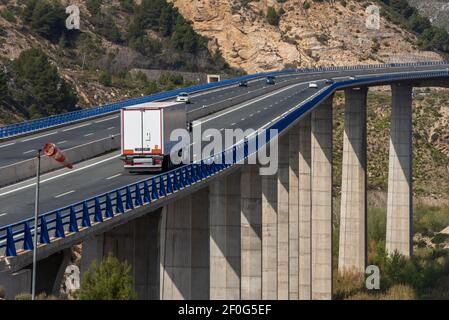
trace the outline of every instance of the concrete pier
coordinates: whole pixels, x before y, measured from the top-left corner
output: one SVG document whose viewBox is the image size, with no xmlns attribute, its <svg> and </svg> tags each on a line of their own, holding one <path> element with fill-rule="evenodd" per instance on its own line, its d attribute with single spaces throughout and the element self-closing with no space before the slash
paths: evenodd
<svg viewBox="0 0 449 320">
<path fill-rule="evenodd" d="M 279 165 L 277 179 L 277 262 L 277 272 L 278 300 L 289 300 L 289 217 L 289 160 L 290 156 L 289 151 L 289 133 L 285 133 L 279 140 Z"/>
<path fill-rule="evenodd" d="M 299 228 L 299 151 L 299 131 L 300 127 L 298 123 L 289 131 L 289 176 L 288 180 L 289 188 L 288 194 L 289 218 L 289 277 L 289 300 L 299 300 Z"/>
<path fill-rule="evenodd" d="M 261 177 L 262 185 L 262 300 L 276 300 L 278 292 L 277 283 L 277 257 L 278 253 L 277 242 L 277 175 L 265 175 Z"/>
<path fill-rule="evenodd" d="M 311 300 L 311 212 L 311 125 L 311 115 L 309 114 L 299 121 L 299 142 L 298 165 L 298 194 L 299 210 L 298 214 L 299 224 L 299 283 L 298 287 L 300 300 Z"/>
<path fill-rule="evenodd" d="M 240 299 L 240 277 L 241 273 L 240 266 L 241 261 L 240 252 L 241 248 L 240 239 L 240 217 L 241 213 L 240 202 L 240 172 L 236 172 L 210 185 L 210 253 L 210 299 L 225 299 L 236 300 Z"/>
<path fill-rule="evenodd" d="M 387 220 L 386 247 L 387 252 L 392 253 L 396 251 L 406 256 L 411 256 L 413 243 L 412 239 L 413 231 L 412 179 L 412 87 L 407 85 L 396 84 L 392 86 L 392 105 L 390 135 L 389 171 L 388 180 Z"/>
<path fill-rule="evenodd" d="M 241 274 L 241 300 L 258 300 L 262 299 L 262 209 L 261 186 L 261 178 L 259 174 L 259 169 L 257 165 L 246 165 L 242 167 L 241 180 Z"/>
<path fill-rule="evenodd" d="M 342 182 L 341 197 L 339 253 L 338 268 L 340 273 L 348 272 L 364 273 L 366 262 L 366 244 L 367 211 L 366 188 L 366 156 L 367 152 L 366 129 L 367 88 L 345 89 L 346 104 L 345 109 L 345 122 L 343 138 Z"/>
<path fill-rule="evenodd" d="M 111 253 L 121 261 L 127 261 L 130 265 L 135 288 L 137 294 L 139 299 L 159 299 L 159 276 L 158 231 L 160 216 L 160 210 L 143 216 L 103 234 L 90 238 L 83 242 L 83 250 L 81 264 L 81 277 L 95 259 L 99 264 L 105 255 Z"/>
<path fill-rule="evenodd" d="M 312 176 L 312 299 L 331 299 L 332 293 L 332 96 L 312 111 L 311 131 L 312 133 L 312 143 L 311 147 L 312 155 L 312 168 L 311 172 Z"/>
<path fill-rule="evenodd" d="M 209 259 L 208 252 L 209 248 L 208 219 L 208 189 L 204 188 L 196 192 L 189 196 L 176 201 L 163 209 L 162 214 L 160 233 L 160 284 L 161 290 L 160 297 L 165 300 L 180 299 L 209 299 Z"/>
</svg>

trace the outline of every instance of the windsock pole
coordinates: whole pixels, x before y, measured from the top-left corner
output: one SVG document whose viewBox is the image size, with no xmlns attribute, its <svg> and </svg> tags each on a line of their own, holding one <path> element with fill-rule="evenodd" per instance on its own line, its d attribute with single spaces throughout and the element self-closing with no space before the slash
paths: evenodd
<svg viewBox="0 0 449 320">
<path fill-rule="evenodd" d="M 36 169 L 36 182 L 35 203 L 34 230 L 33 260 L 32 277 L 32 300 L 36 300 L 36 274 L 37 262 L 38 230 L 39 201 L 40 189 L 40 176 L 41 158 L 41 154 L 43 153 L 48 156 L 63 164 L 66 168 L 72 169 L 73 165 L 67 161 L 65 157 L 58 147 L 53 143 L 46 143 L 43 148 L 38 151 L 36 158 L 37 162 Z"/>
</svg>

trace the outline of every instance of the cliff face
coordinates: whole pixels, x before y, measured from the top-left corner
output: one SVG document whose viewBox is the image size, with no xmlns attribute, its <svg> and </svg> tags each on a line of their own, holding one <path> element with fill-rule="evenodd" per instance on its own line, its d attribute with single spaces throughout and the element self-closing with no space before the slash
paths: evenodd
<svg viewBox="0 0 449 320">
<path fill-rule="evenodd" d="M 409 4 L 417 8 L 420 13 L 428 17 L 432 23 L 436 26 L 444 28 L 449 32 L 449 0 L 425 0 L 427 1 L 419 0 L 408 0 Z"/>
<path fill-rule="evenodd" d="M 365 23 L 368 16 L 365 12 L 365 7 L 357 1 L 346 1 L 346 5 L 339 1 L 329 1 L 321 3 L 303 0 L 288 0 L 282 3 L 275 0 L 245 1 L 232 0 L 171 0 L 187 20 L 192 21 L 195 31 L 210 39 L 210 48 L 214 49 L 218 43 L 224 57 L 231 66 L 243 69 L 248 72 L 255 72 L 278 69 L 290 66 L 341 65 L 356 64 L 385 63 L 403 61 L 432 60 L 441 58 L 437 54 L 419 51 L 414 45 L 416 39 L 413 35 L 386 21 L 381 18 L 381 29 L 376 31 L 366 29 Z M 267 22 L 266 14 L 269 6 L 285 11 L 280 16 L 279 26 L 271 25 Z"/>
</svg>

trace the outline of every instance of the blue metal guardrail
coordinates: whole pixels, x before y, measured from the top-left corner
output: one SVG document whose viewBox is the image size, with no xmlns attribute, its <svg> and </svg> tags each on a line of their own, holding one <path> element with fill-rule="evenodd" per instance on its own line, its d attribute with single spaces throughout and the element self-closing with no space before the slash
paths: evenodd
<svg viewBox="0 0 449 320">
<path fill-rule="evenodd" d="M 275 129 L 280 133 L 338 89 L 350 86 L 395 81 L 449 77 L 449 71 L 433 71 L 410 74 L 403 74 L 383 76 L 374 76 L 334 83 L 315 96 L 297 105 L 295 109 L 263 132 L 264 139 L 257 135 L 216 155 L 192 164 L 188 164 L 170 171 L 85 200 L 44 214 L 39 216 L 38 235 L 40 244 L 48 244 L 57 239 L 66 237 L 83 229 L 91 227 L 93 223 L 100 223 L 117 215 L 125 214 L 136 207 L 152 203 L 210 177 L 244 160 L 270 142 L 273 137 L 269 136 L 269 129 Z M 4 256 L 16 256 L 19 248 L 27 251 L 33 249 L 34 219 L 30 218 L 0 228 L 0 249 Z M 255 142 L 257 147 L 253 150 L 249 150 L 248 144 Z M 223 159 L 232 159 L 232 163 L 218 162 L 219 158 Z"/>
<path fill-rule="evenodd" d="M 127 100 L 119 102 L 91 108 L 56 115 L 52 116 L 4 126 L 0 128 L 0 139 L 17 136 L 25 133 L 36 132 L 40 130 L 74 122 L 85 120 L 90 118 L 108 114 L 120 110 L 121 108 L 148 102 L 176 97 L 181 92 L 189 92 L 189 93 L 231 85 L 237 83 L 242 80 L 250 80 L 265 77 L 268 75 L 274 75 L 292 73 L 296 70 L 287 70 L 268 73 L 262 73 L 234 78 L 212 83 L 193 86 L 186 88 L 181 88 L 173 90 L 142 97 Z"/>
<path fill-rule="evenodd" d="M 393 67 L 407 67 L 430 66 L 435 66 L 448 63 L 444 61 L 428 61 L 430 62 L 381 64 L 377 65 L 365 65 L 342 67 L 326 67 L 312 68 L 294 69 L 250 75 L 229 79 L 214 83 L 198 85 L 186 88 L 177 89 L 152 95 L 123 101 L 106 105 L 52 116 L 4 126 L 0 128 L 0 139 L 12 137 L 27 133 L 36 132 L 40 130 L 84 120 L 94 117 L 96 117 L 117 111 L 124 107 L 157 100 L 171 98 L 184 91 L 188 93 L 231 85 L 237 83 L 242 80 L 249 80 L 264 77 L 270 75 L 277 75 L 293 73 L 301 73 L 357 70 L 368 69 L 379 69 Z"/>
</svg>

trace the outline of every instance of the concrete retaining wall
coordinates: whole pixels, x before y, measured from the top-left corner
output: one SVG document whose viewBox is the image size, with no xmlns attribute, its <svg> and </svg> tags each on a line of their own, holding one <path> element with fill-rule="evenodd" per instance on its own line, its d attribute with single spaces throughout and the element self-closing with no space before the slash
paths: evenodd
<svg viewBox="0 0 449 320">
<path fill-rule="evenodd" d="M 74 147 L 69 149 L 63 150 L 63 152 L 67 159 L 72 163 L 77 163 L 120 148 L 121 140 L 120 135 L 116 135 L 98 140 L 85 144 Z M 36 160 L 34 158 L 0 168 L 0 178 L 1 176 L 0 187 L 1 187 L 27 179 L 36 176 Z M 62 168 L 61 164 L 50 158 L 44 155 L 41 159 L 41 173 L 45 173 L 51 171 Z"/>
</svg>

